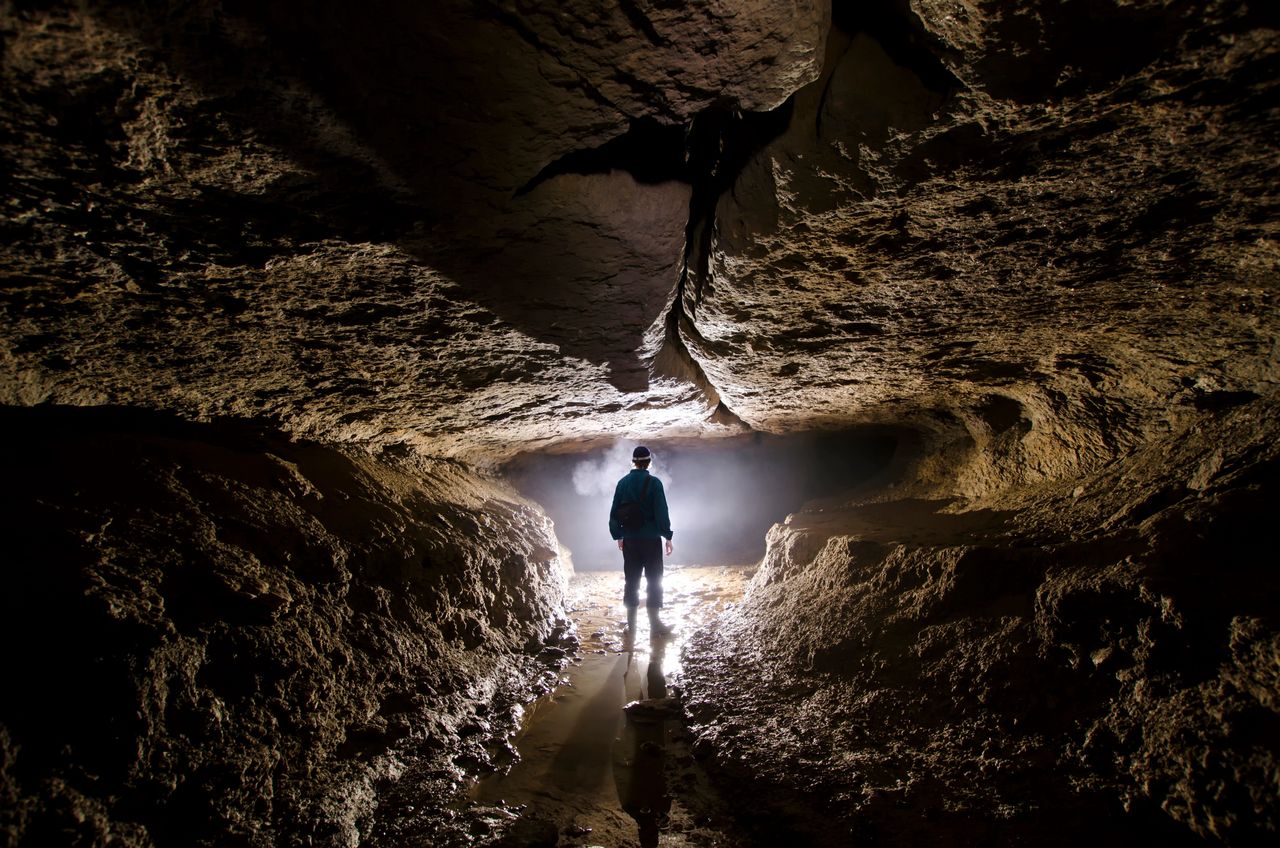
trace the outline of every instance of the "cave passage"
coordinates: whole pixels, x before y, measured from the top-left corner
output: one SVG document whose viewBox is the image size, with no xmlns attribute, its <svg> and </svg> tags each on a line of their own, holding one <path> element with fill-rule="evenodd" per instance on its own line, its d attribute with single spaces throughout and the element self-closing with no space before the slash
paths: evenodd
<svg viewBox="0 0 1280 848">
<path fill-rule="evenodd" d="M 534 844 L 540 834 L 556 831 L 590 845 L 638 844 L 653 847 L 668 832 L 699 844 L 750 844 L 696 759 L 676 700 L 683 674 L 680 659 L 688 638 L 741 598 L 753 569 L 741 567 L 687 567 L 668 571 L 663 617 L 674 629 L 665 637 L 651 633 L 643 615 L 635 634 L 624 633 L 625 610 L 621 603 L 621 575 L 596 572 L 577 574 L 570 583 L 570 612 L 583 641 L 581 656 L 565 669 L 560 686 L 531 707 L 515 743 L 518 753 L 512 765 L 482 778 L 470 792 L 477 820 L 499 822 L 518 813 L 521 844 Z"/>
<path fill-rule="evenodd" d="M 0 831 L 6 848 L 486 848 L 684 846 L 1182 847 L 1280 845 L 1280 602 L 1269 533 L 1280 497 L 1280 2 L 741 0 L 606 3 L 167 0 L 142 4 L 54 1 L 0 4 L 0 183 L 0 457 L 5 578 L 0 594 Z M 676 533 L 664 583 L 671 636 L 624 632 L 622 557 L 606 528 L 612 494 L 638 443 L 653 449 Z"/>
<path fill-rule="evenodd" d="M 893 460 L 902 435 L 885 427 L 861 430 L 792 436 L 755 435 L 711 443 L 694 441 L 646 442 L 656 455 L 651 470 L 664 484 L 671 513 L 675 547 L 670 563 L 714 565 L 746 564 L 758 561 L 764 552 L 767 529 L 808 500 L 833 496 L 876 478 Z M 638 441 L 622 440 L 584 453 L 526 454 L 506 465 L 506 474 L 519 491 L 539 503 L 554 521 L 559 541 L 570 550 L 576 570 L 621 569 L 621 558 L 606 529 L 615 483 L 631 469 L 630 454 Z"/>
</svg>

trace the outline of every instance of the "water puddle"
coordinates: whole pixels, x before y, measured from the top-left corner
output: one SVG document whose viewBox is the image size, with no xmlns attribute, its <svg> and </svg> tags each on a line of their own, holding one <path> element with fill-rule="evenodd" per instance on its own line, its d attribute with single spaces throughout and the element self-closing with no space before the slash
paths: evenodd
<svg viewBox="0 0 1280 848">
<path fill-rule="evenodd" d="M 642 607 L 634 634 L 625 634 L 621 571 L 576 574 L 570 585 L 570 610 L 581 640 L 581 656 L 564 669 L 562 685 L 533 705 L 515 742 L 519 757 L 508 771 L 481 778 L 470 795 L 474 804 L 500 815 L 519 814 L 519 823 L 508 828 L 508 846 L 707 846 L 746 843 L 732 838 L 732 820 L 691 753 L 677 700 L 682 672 L 679 659 L 685 639 L 741 596 L 751 572 L 742 567 L 688 567 L 667 569 L 662 620 L 673 628 L 669 635 L 654 634 Z"/>
</svg>

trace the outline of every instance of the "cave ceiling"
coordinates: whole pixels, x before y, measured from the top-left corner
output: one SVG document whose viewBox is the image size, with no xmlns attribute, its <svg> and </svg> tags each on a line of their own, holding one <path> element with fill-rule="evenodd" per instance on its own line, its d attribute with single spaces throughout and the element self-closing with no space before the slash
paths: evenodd
<svg viewBox="0 0 1280 848">
<path fill-rule="evenodd" d="M 705 3 L 627 2 L 249 3 L 207 2 L 126 7 L 19 3 L 5 7 L 1 144 L 6 159 L 0 393 L 4 404 L 113 404 L 169 410 L 191 419 L 255 418 L 314 439 L 412 445 L 434 455 L 488 461 L 527 449 L 620 436 L 675 437 L 952 420 L 993 435 L 1009 432 L 1072 444 L 1076 461 L 1102 460 L 1196 409 L 1271 392 L 1277 375 L 1277 13 L 1262 4 L 1215 2 L 1009 3 L 938 0 L 828 4 L 814 0 L 715 0 Z"/>
</svg>

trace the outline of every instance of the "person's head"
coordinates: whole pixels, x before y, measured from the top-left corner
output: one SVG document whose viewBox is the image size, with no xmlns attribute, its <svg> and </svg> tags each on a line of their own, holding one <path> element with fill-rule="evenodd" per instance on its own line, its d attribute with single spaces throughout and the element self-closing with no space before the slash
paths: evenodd
<svg viewBox="0 0 1280 848">
<path fill-rule="evenodd" d="M 633 463 L 636 468 L 641 469 L 647 469 L 652 459 L 652 453 L 648 447 L 640 446 L 633 450 Z"/>
</svg>

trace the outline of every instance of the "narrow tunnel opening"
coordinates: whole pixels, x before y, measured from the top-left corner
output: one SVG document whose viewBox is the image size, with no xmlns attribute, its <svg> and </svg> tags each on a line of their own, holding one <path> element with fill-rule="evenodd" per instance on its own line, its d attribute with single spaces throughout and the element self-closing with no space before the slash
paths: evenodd
<svg viewBox="0 0 1280 848">
<path fill-rule="evenodd" d="M 764 554 L 768 529 L 795 511 L 836 505 L 888 485 L 917 448 L 917 433 L 901 428 L 879 426 L 840 431 L 782 435 L 759 434 L 723 439 L 645 441 L 654 456 L 650 471 L 664 482 L 677 548 L 661 578 L 660 612 L 646 592 L 640 609 L 628 613 L 621 596 L 620 555 L 610 537 L 607 524 L 615 483 L 630 472 L 636 441 L 625 439 L 575 452 L 521 455 L 504 469 L 510 482 L 552 516 L 560 542 L 570 550 L 577 571 L 570 581 L 568 607 L 582 645 L 582 658 L 564 669 L 563 687 L 532 711 L 518 738 L 513 765 L 482 778 L 471 793 L 473 802 L 503 810 L 514 804 L 535 809 L 534 821 L 572 815 L 581 834 L 599 827 L 603 844 L 611 844 L 609 836 L 629 835 L 643 846 L 659 846 L 664 831 L 679 831 L 695 819 L 732 844 L 759 844 L 759 835 L 748 835 L 730 812 L 724 792 L 699 764 L 678 705 L 685 678 L 683 659 L 691 639 L 740 602 Z"/>
<path fill-rule="evenodd" d="M 764 554 L 767 529 L 810 500 L 832 497 L 882 479 L 905 440 L 903 433 L 880 427 L 845 431 L 782 436 L 758 434 L 712 441 L 668 440 L 646 443 L 656 454 L 651 472 L 663 481 L 672 518 L 676 553 L 668 561 L 674 565 L 722 565 L 755 563 Z M 518 491 L 540 504 L 555 523 L 558 539 L 571 552 L 575 569 L 582 571 L 621 569 L 619 555 L 606 527 L 615 483 L 631 469 L 630 454 L 639 441 L 622 440 L 581 453 L 524 454 L 510 462 L 503 470 Z"/>
</svg>

